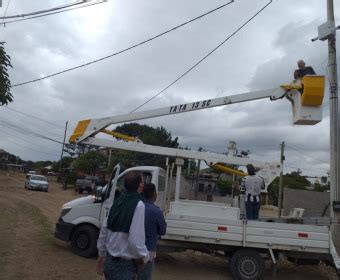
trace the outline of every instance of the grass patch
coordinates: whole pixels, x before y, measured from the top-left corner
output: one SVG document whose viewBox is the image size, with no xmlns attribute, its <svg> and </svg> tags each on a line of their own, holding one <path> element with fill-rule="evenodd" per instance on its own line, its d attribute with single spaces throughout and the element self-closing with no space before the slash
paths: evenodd
<svg viewBox="0 0 340 280">
<path fill-rule="evenodd" d="M 28 203 L 21 201 L 18 204 L 18 206 L 23 212 L 28 219 L 32 220 L 33 223 L 36 227 L 37 233 L 37 237 L 36 239 L 43 245 L 52 245 L 54 240 L 52 232 L 53 227 L 48 218 L 44 215 L 40 209 Z"/>
<path fill-rule="evenodd" d="M 14 239 L 13 237 L 15 233 L 15 229 L 17 225 L 18 219 L 18 213 L 15 208 L 11 207 L 5 203 L 1 202 L 0 205 L 0 232 L 1 230 L 0 239 L 0 269 L 1 273 L 6 273 L 10 257 L 12 256 L 12 252 L 14 247 Z"/>
</svg>

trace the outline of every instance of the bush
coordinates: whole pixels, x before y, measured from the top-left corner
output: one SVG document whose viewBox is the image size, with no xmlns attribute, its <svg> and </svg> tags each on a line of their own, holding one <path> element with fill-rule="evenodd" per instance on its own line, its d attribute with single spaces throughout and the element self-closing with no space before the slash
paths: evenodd
<svg viewBox="0 0 340 280">
<path fill-rule="evenodd" d="M 65 174 L 66 183 L 69 184 L 75 184 L 77 179 L 77 174 L 73 172 L 71 173 L 69 173 Z"/>
<path fill-rule="evenodd" d="M 232 192 L 232 182 L 230 181 L 220 179 L 217 181 L 217 185 L 219 189 L 221 197 L 222 196 L 226 196 L 227 194 L 231 194 Z"/>
</svg>

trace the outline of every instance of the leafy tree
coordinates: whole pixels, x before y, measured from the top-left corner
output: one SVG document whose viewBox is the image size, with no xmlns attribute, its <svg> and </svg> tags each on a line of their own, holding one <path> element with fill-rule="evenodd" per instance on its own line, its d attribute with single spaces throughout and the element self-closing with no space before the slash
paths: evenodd
<svg viewBox="0 0 340 280">
<path fill-rule="evenodd" d="M 10 91 L 11 89 L 11 83 L 9 79 L 9 76 L 7 72 L 8 71 L 8 67 L 12 67 L 10 60 L 11 59 L 9 55 L 7 55 L 4 46 L 5 42 L 0 42 L 0 105 L 9 105 L 7 104 L 13 101 L 13 97 Z"/>
<path fill-rule="evenodd" d="M 178 148 L 179 146 L 178 142 L 178 138 L 172 139 L 171 132 L 168 132 L 163 126 L 155 128 L 151 127 L 147 125 L 142 125 L 135 123 L 128 123 L 130 124 L 125 124 L 116 128 L 115 131 L 120 133 L 139 138 L 143 143 L 147 144 L 167 147 Z"/>
<path fill-rule="evenodd" d="M 219 179 L 216 184 L 217 184 L 218 187 L 220 191 L 220 193 L 223 197 L 224 196 L 227 194 L 231 194 L 232 192 L 232 182 L 230 181 L 225 180 L 221 179 Z"/>
<path fill-rule="evenodd" d="M 130 123 L 117 127 L 114 131 L 127 135 L 135 137 L 139 139 L 145 144 L 167 147 L 175 148 L 179 148 L 178 138 L 173 138 L 170 131 L 169 133 L 163 126 L 155 128 L 146 125 L 142 125 L 135 123 Z M 117 163 L 122 163 L 123 168 L 127 168 L 138 165 L 154 165 L 158 166 L 165 167 L 165 156 L 156 155 L 122 150 L 113 150 L 112 154 L 112 158 L 111 166 Z M 187 167 L 187 161 L 184 166 Z"/>
<path fill-rule="evenodd" d="M 299 172 L 293 172 L 283 175 L 283 188 L 287 188 L 296 189 L 306 190 L 306 187 L 310 185 L 310 182 L 303 176 L 301 176 L 301 172 L 297 171 Z M 273 182 L 269 185 L 268 190 L 269 199 L 270 199 L 273 205 L 277 206 L 278 204 L 279 183 L 279 177 L 276 177 Z"/>
<path fill-rule="evenodd" d="M 90 175 L 94 174 L 97 171 L 103 168 L 106 162 L 106 158 L 101 152 L 97 151 L 91 151 L 81 155 L 79 159 L 75 160 L 75 167 L 80 171 L 82 171 Z"/>
<path fill-rule="evenodd" d="M 38 161 L 34 163 L 34 168 L 41 169 L 39 168 L 43 168 L 47 166 L 50 166 L 54 163 L 51 161 Z"/>
<path fill-rule="evenodd" d="M 66 156 L 67 157 L 63 157 L 61 161 L 61 166 L 62 170 L 64 168 L 69 168 L 74 160 L 74 158 Z M 60 160 L 52 164 L 53 170 L 54 172 L 58 172 L 60 167 Z"/>
<path fill-rule="evenodd" d="M 323 192 L 327 190 L 326 186 L 322 185 L 318 183 L 314 183 L 314 191 L 319 192 Z"/>
</svg>

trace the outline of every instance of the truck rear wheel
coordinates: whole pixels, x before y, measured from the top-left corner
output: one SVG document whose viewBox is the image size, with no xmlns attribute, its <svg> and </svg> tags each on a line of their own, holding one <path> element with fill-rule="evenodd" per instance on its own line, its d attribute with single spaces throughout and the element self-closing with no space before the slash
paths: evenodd
<svg viewBox="0 0 340 280">
<path fill-rule="evenodd" d="M 74 231 L 71 238 L 71 242 L 72 250 L 78 255 L 87 258 L 93 257 L 97 255 L 97 247 L 98 231 L 95 227 L 88 225 L 84 225 L 77 227 Z"/>
<path fill-rule="evenodd" d="M 265 263 L 261 255 L 255 250 L 242 249 L 235 252 L 230 261 L 230 269 L 234 279 L 245 280 L 260 280 L 264 278 L 265 270 Z"/>
</svg>

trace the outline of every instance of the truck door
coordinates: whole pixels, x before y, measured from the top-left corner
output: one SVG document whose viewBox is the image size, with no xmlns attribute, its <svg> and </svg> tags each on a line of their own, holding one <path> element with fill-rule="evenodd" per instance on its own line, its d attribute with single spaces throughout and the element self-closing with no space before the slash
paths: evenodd
<svg viewBox="0 0 340 280">
<path fill-rule="evenodd" d="M 105 219 L 107 216 L 111 206 L 113 202 L 116 186 L 120 171 L 120 166 L 118 163 L 114 168 L 112 172 L 108 183 L 104 201 L 102 204 L 100 216 L 100 222 L 102 223 Z"/>
<path fill-rule="evenodd" d="M 159 174 L 158 174 L 156 186 L 157 186 L 157 199 L 155 203 L 163 212 L 165 209 L 166 202 L 165 183 L 165 179 L 166 175 L 164 170 L 160 170 Z"/>
</svg>

